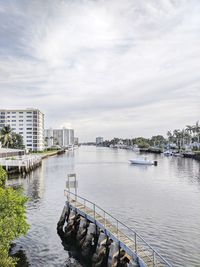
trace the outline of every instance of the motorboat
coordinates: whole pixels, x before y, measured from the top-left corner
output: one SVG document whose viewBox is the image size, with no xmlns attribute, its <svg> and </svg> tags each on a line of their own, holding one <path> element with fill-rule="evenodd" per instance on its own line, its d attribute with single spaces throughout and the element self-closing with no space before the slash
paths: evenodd
<svg viewBox="0 0 200 267">
<path fill-rule="evenodd" d="M 169 150 L 167 150 L 162 153 L 166 156 L 172 156 L 173 154 L 173 152 Z"/>
<path fill-rule="evenodd" d="M 182 157 L 184 156 L 180 153 L 176 152 L 175 151 L 172 155 L 176 157 Z"/>
<path fill-rule="evenodd" d="M 146 158 L 142 158 L 138 159 L 131 159 L 129 160 L 131 164 L 135 164 L 146 165 L 155 165 L 156 166 L 157 165 L 157 161 L 151 161 Z"/>
</svg>

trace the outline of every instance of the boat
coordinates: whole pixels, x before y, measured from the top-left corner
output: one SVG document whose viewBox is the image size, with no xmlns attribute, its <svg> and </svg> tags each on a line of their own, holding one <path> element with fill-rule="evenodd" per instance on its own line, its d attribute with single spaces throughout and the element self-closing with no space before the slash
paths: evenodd
<svg viewBox="0 0 200 267">
<path fill-rule="evenodd" d="M 173 154 L 173 152 L 169 150 L 167 150 L 162 153 L 166 156 L 172 156 Z"/>
<path fill-rule="evenodd" d="M 141 158 L 139 159 L 131 159 L 129 160 L 131 164 L 147 165 L 155 165 L 156 166 L 157 165 L 157 161 L 151 161 L 146 158 Z"/>
<path fill-rule="evenodd" d="M 172 155 L 172 156 L 179 157 L 183 157 L 183 154 L 176 152 L 175 151 Z"/>
</svg>

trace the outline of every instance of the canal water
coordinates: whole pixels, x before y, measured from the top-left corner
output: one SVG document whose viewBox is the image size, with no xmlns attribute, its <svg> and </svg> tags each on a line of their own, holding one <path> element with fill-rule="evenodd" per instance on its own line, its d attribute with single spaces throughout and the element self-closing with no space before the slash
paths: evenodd
<svg viewBox="0 0 200 267">
<path fill-rule="evenodd" d="M 200 267 L 200 163 L 191 159 L 179 158 L 153 154 L 146 154 L 149 160 L 158 160 L 158 166 L 138 166 L 129 164 L 128 159 L 141 157 L 141 155 L 128 150 L 104 148 L 88 146 L 83 146 L 76 150 L 67 152 L 63 155 L 51 157 L 43 160 L 42 166 L 24 178 L 10 180 L 9 183 L 19 183 L 23 185 L 25 193 L 29 198 L 27 209 L 28 220 L 31 226 L 28 236 L 18 239 L 12 253 L 18 252 L 21 259 L 18 266 L 22 267 L 29 266 L 37 267 L 82 266 L 76 259 L 75 252 L 69 249 L 65 250 L 56 231 L 56 226 L 64 206 L 65 198 L 63 193 L 68 173 L 76 173 L 78 180 L 78 194 L 96 203 L 132 228 L 136 230 L 168 260 L 174 266 Z"/>
</svg>

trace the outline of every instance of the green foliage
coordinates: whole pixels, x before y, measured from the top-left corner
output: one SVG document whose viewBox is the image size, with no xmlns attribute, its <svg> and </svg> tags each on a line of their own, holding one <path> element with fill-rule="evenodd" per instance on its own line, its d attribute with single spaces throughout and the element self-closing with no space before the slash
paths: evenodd
<svg viewBox="0 0 200 267">
<path fill-rule="evenodd" d="M 135 142 L 138 146 L 140 148 L 149 148 L 150 147 L 149 142 L 147 139 L 140 137 L 138 138 L 136 138 Z"/>
<path fill-rule="evenodd" d="M 3 267 L 12 267 L 16 266 L 17 260 L 18 259 L 15 259 L 9 256 L 8 251 L 9 250 L 3 249 L 0 245 L 0 266 Z"/>
<path fill-rule="evenodd" d="M 12 144 L 8 147 L 18 149 L 22 149 L 24 148 L 23 141 L 23 137 L 19 134 L 13 132 L 12 135 Z"/>
<path fill-rule="evenodd" d="M 0 166 L 0 181 L 2 181 L 0 187 L 0 267 L 11 267 L 15 266 L 16 261 L 10 257 L 8 253 L 11 242 L 15 239 L 21 236 L 26 234 L 29 228 L 29 226 L 26 220 L 26 209 L 25 205 L 27 201 L 27 197 L 23 196 L 21 190 L 15 190 L 12 188 L 5 188 L 5 180 L 7 176 L 4 170 Z"/>
<path fill-rule="evenodd" d="M 10 126 L 11 125 L 7 125 L 5 126 L 1 129 L 0 136 L 0 141 L 2 142 L 3 146 L 10 147 L 8 146 L 12 145 L 13 142 L 12 137 L 12 130 Z"/>
<path fill-rule="evenodd" d="M 11 148 L 20 149 L 24 148 L 23 143 L 23 137 L 21 135 L 14 132 L 13 132 L 11 127 L 9 126 L 11 125 L 7 125 L 2 128 L 0 132 L 0 140 L 2 143 L 4 147 Z"/>
<path fill-rule="evenodd" d="M 5 186 L 6 181 L 7 177 L 7 174 L 5 170 L 0 166 L 0 187 L 4 188 Z"/>
</svg>

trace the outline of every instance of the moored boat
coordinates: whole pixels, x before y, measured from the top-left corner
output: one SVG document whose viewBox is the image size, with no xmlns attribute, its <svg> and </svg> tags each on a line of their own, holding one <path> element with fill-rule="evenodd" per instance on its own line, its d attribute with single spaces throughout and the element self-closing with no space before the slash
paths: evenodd
<svg viewBox="0 0 200 267">
<path fill-rule="evenodd" d="M 131 164 L 148 165 L 157 165 L 157 161 L 151 161 L 146 158 L 141 158 L 139 159 L 131 159 L 129 160 Z"/>
</svg>

